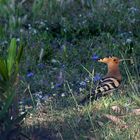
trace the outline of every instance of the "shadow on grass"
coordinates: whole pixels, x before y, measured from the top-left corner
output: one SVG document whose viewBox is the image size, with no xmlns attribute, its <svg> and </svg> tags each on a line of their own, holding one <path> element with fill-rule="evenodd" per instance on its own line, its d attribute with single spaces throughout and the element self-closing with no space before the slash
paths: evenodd
<svg viewBox="0 0 140 140">
<path fill-rule="evenodd" d="M 25 125 L 23 127 L 23 132 L 33 140 L 79 140 L 79 139 L 82 140 L 88 139 L 88 136 L 90 136 L 94 135 L 92 123 L 89 121 L 91 121 L 88 115 L 85 115 L 83 112 L 83 108 L 79 108 L 79 109 L 76 107 L 72 101 L 70 106 L 65 106 L 66 102 L 67 102 L 68 105 L 70 103 L 66 101 L 64 102 L 61 100 L 63 102 L 53 102 L 53 104 L 48 105 L 44 106 L 41 110 L 37 111 L 32 116 L 28 116 L 25 121 Z"/>
</svg>

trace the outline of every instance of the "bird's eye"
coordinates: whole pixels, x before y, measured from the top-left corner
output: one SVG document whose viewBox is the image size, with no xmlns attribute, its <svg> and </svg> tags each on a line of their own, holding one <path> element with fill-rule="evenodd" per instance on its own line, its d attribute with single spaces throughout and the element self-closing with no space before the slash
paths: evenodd
<svg viewBox="0 0 140 140">
<path fill-rule="evenodd" d="M 112 60 L 115 62 L 116 62 L 116 59 Z"/>
</svg>

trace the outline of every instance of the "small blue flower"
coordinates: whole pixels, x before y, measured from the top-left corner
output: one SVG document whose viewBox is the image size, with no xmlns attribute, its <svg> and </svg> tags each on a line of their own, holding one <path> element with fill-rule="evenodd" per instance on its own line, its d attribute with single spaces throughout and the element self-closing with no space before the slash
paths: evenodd
<svg viewBox="0 0 140 140">
<path fill-rule="evenodd" d="M 86 82 L 85 81 L 81 81 L 83 82 L 80 82 L 80 86 L 86 86 Z"/>
<path fill-rule="evenodd" d="M 101 78 L 101 77 L 99 73 L 97 73 L 94 77 L 94 82 L 96 82 L 102 79 Z"/>
<path fill-rule="evenodd" d="M 40 64 L 39 62 L 38 67 L 42 69 L 45 68 L 45 64 L 41 63 Z"/>
<path fill-rule="evenodd" d="M 34 73 L 33 72 L 29 72 L 28 74 L 27 72 L 27 77 L 29 77 L 29 78 L 34 76 Z"/>
<path fill-rule="evenodd" d="M 65 68 L 66 67 L 64 63 L 62 66 L 62 68 Z"/>
<path fill-rule="evenodd" d="M 92 61 L 93 60 L 95 61 L 99 59 L 99 56 L 96 54 L 95 53 L 92 57 Z"/>
<path fill-rule="evenodd" d="M 57 88 L 61 87 L 62 83 L 57 83 L 55 86 L 55 88 Z"/>
</svg>

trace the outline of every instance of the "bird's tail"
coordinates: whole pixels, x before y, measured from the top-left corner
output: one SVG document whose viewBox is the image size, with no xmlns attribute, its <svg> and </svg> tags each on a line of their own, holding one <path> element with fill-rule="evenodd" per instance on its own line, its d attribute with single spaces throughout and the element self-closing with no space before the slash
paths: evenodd
<svg viewBox="0 0 140 140">
<path fill-rule="evenodd" d="M 79 105 L 83 105 L 88 104 L 93 101 L 98 99 L 103 96 L 102 93 L 97 93 L 97 90 L 93 90 L 95 91 L 92 91 L 92 93 L 87 95 L 87 96 L 82 99 L 79 103 Z"/>
</svg>

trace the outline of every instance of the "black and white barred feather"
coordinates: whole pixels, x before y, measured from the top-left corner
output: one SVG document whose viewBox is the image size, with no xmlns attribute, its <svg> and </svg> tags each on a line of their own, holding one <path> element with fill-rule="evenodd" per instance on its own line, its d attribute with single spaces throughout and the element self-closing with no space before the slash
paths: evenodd
<svg viewBox="0 0 140 140">
<path fill-rule="evenodd" d="M 108 95 L 113 91 L 117 89 L 120 85 L 121 81 L 113 77 L 107 77 L 105 78 L 104 78 L 101 80 L 100 81 L 96 88 L 92 91 L 92 93 L 87 95 L 81 102 L 80 100 L 80 104 L 84 104 L 94 100 L 96 100 L 104 96 Z"/>
</svg>

